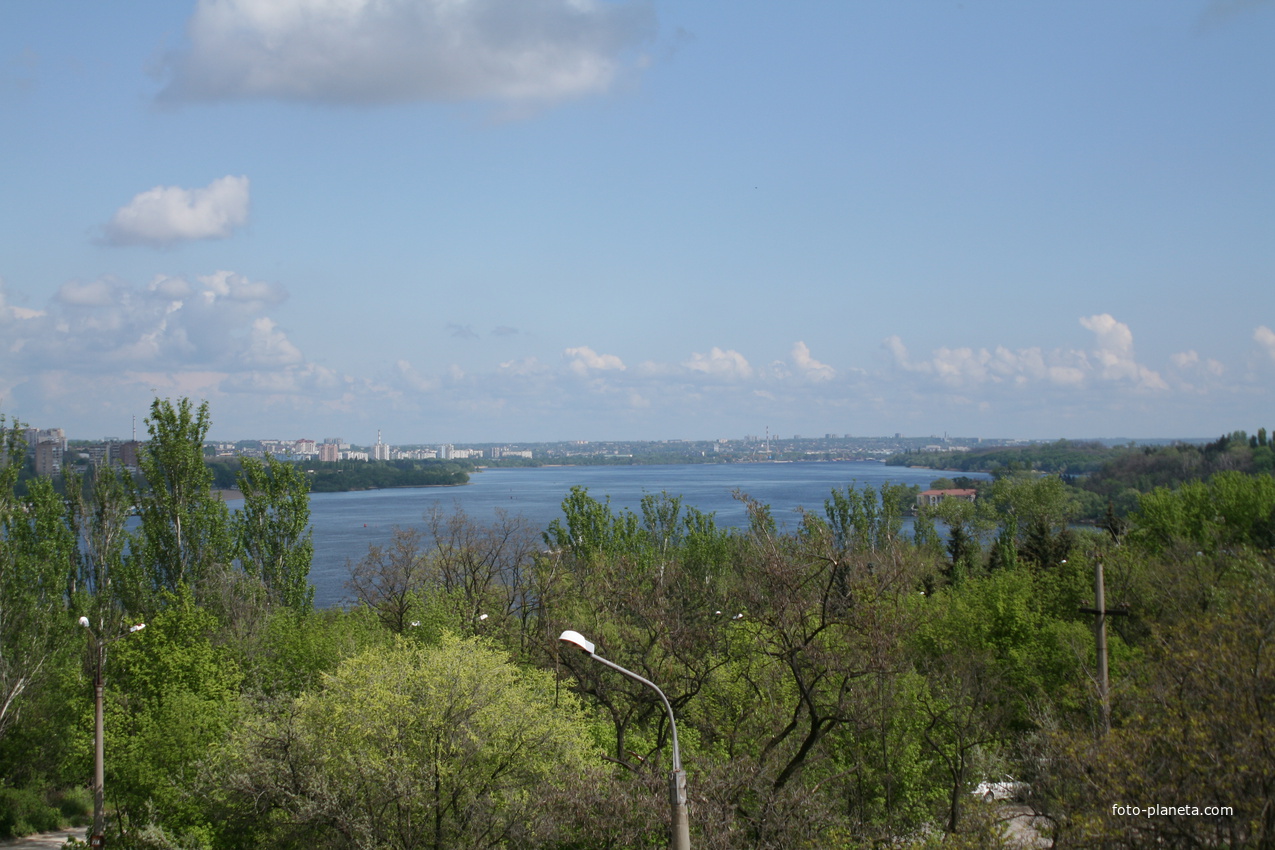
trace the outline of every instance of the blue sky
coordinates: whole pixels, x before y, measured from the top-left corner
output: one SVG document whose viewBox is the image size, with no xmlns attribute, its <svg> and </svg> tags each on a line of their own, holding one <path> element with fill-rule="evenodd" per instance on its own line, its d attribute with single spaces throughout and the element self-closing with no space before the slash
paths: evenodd
<svg viewBox="0 0 1275 850">
<path fill-rule="evenodd" d="M 6 0 L 0 14 L 0 413 L 83 438 L 125 435 L 155 395 L 209 399 L 215 436 L 373 440 L 379 428 L 390 443 L 743 437 L 747 434 L 942 434 L 1028 438 L 1208 436 L 1275 423 L 1275 3 L 1250 0 L 1107 2 L 626 2 L 606 0 L 217 0 L 113 3 Z"/>
</svg>

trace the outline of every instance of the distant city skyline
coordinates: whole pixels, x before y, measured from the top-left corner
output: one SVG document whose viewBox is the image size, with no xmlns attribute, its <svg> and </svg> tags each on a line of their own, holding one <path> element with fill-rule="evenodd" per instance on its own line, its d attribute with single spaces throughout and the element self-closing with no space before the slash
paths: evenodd
<svg viewBox="0 0 1275 850">
<path fill-rule="evenodd" d="M 377 433 L 398 444 L 738 438 L 742 434 L 956 434 L 997 438 L 1202 438 L 1271 425 L 1275 394 L 1275 1 L 822 3 L 741 1 L 727 6 L 658 0 L 387 0 L 378 4 L 240 0 L 65 5 L 12 0 L 0 5 L 0 153 L 5 200 L 0 214 L 0 414 L 89 439 L 127 437 L 154 397 L 208 399 L 215 440 Z"/>
</svg>

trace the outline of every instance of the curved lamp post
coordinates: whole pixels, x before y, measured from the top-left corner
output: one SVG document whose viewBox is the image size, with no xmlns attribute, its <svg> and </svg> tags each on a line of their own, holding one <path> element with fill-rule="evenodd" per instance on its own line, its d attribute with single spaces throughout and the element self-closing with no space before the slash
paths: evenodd
<svg viewBox="0 0 1275 850">
<path fill-rule="evenodd" d="M 652 682 L 596 654 L 595 644 L 574 630 L 566 630 L 558 640 L 579 649 L 591 658 L 654 690 L 658 694 L 668 713 L 672 739 L 672 769 L 670 773 L 670 794 L 672 835 L 671 846 L 674 850 L 690 850 L 689 828 L 687 810 L 686 776 L 682 768 L 675 720 L 671 706 L 662 690 Z"/>
<path fill-rule="evenodd" d="M 102 640 L 91 627 L 88 617 L 80 616 L 78 623 L 87 630 L 94 649 L 95 744 L 95 766 L 93 790 L 94 804 L 94 815 L 90 847 L 99 848 L 104 846 L 104 758 L 103 673 L 104 651 L 107 643 L 126 635 L 119 635 L 109 640 Z M 129 626 L 127 634 L 135 633 L 145 628 L 145 623 Z"/>
</svg>

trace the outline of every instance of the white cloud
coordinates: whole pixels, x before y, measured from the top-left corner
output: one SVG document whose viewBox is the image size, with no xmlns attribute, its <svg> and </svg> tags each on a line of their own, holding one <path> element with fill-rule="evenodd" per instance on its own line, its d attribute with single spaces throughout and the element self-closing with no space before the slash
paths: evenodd
<svg viewBox="0 0 1275 850">
<path fill-rule="evenodd" d="M 219 383 L 219 388 L 222 392 L 260 394 L 298 398 L 312 397 L 342 400 L 353 381 L 328 368 L 310 363 L 270 371 L 254 370 L 230 375 Z"/>
<path fill-rule="evenodd" d="M 807 345 L 803 341 L 799 341 L 794 344 L 791 355 L 793 363 L 802 374 L 809 380 L 816 382 L 822 382 L 832 380 L 836 375 L 836 371 L 832 367 L 813 358 Z"/>
<path fill-rule="evenodd" d="M 1133 358 L 1133 340 L 1132 333 L 1128 326 L 1118 321 L 1109 314 L 1100 314 L 1080 319 L 1080 324 L 1097 336 L 1097 347 L 1093 354 L 1101 366 L 1100 377 L 1110 380 L 1129 380 L 1146 389 L 1167 390 L 1167 385 L 1158 373 L 1138 364 Z"/>
<path fill-rule="evenodd" d="M 143 287 L 135 287 L 109 276 L 86 282 L 70 281 L 61 286 L 46 312 L 29 311 L 31 316 L 20 332 L 13 332 L 10 350 L 21 355 L 16 367 L 37 370 L 66 367 L 90 374 L 113 370 L 189 369 L 235 371 L 245 368 L 277 367 L 302 362 L 302 354 L 264 311 L 287 298 L 283 288 L 267 282 L 254 281 L 233 272 L 221 271 L 194 280 L 161 275 Z"/>
<path fill-rule="evenodd" d="M 437 381 L 425 378 L 407 360 L 399 359 L 395 365 L 395 369 L 401 381 L 409 388 L 418 392 L 429 392 L 437 389 L 439 385 Z"/>
<path fill-rule="evenodd" d="M 1170 360 L 1180 371 L 1198 371 L 1202 370 L 1208 374 L 1215 376 L 1221 376 L 1225 371 L 1224 364 L 1212 358 L 1204 359 L 1194 350 L 1189 350 L 1171 355 Z"/>
<path fill-rule="evenodd" d="M 969 387 L 987 384 L 1006 384 L 1023 387 L 1042 382 L 1060 386 L 1082 386 L 1092 381 L 1132 383 L 1140 389 L 1165 390 L 1168 386 L 1159 373 L 1140 364 L 1134 359 L 1132 334 L 1128 326 L 1106 313 L 1079 319 L 1081 325 L 1095 334 L 1096 344 L 1094 350 L 1055 349 L 1047 353 L 1037 347 L 1014 350 L 999 345 L 994 349 L 965 347 L 936 349 L 928 360 L 913 360 L 902 340 L 897 335 L 888 338 L 881 344 L 890 354 L 895 366 L 904 371 L 930 375 L 948 387 Z"/>
<path fill-rule="evenodd" d="M 1259 326 L 1254 332 L 1253 337 L 1254 341 L 1273 359 L 1275 359 L 1275 332 L 1265 326 Z"/>
<path fill-rule="evenodd" d="M 723 350 L 714 346 L 707 355 L 696 352 L 692 354 L 690 359 L 682 364 L 688 370 L 726 379 L 750 379 L 753 375 L 753 369 L 743 355 L 734 350 Z"/>
<path fill-rule="evenodd" d="M 654 12 L 648 2 L 603 2 L 599 0 L 201 0 L 187 26 L 189 49 L 169 57 L 170 82 L 159 97 L 172 101 L 266 98 L 351 104 L 489 99 L 511 102 L 548 102 L 608 91 L 622 70 L 626 53 L 651 38 L 655 30 Z"/>
<path fill-rule="evenodd" d="M 242 358 L 245 364 L 254 367 L 272 367 L 299 364 L 304 359 L 300 351 L 277 326 L 273 320 L 267 317 L 261 317 L 254 320 L 249 334 L 247 347 Z"/>
<path fill-rule="evenodd" d="M 1200 359 L 1198 354 L 1195 350 L 1190 350 L 1185 352 L 1175 353 L 1170 358 L 1174 365 L 1181 369 L 1184 369 L 1198 365 Z"/>
<path fill-rule="evenodd" d="M 548 370 L 535 356 L 527 356 L 499 363 L 499 373 L 519 377 L 528 377 L 543 374 Z"/>
<path fill-rule="evenodd" d="M 924 370 L 924 364 L 913 364 L 906 346 L 898 335 L 891 335 L 882 341 L 882 348 L 887 350 L 896 366 L 908 371 L 919 371 Z"/>
<path fill-rule="evenodd" d="M 109 306 L 115 297 L 110 282 L 106 279 L 98 279 L 90 282 L 68 281 L 59 288 L 56 298 L 62 304 L 86 307 L 102 307 Z"/>
<path fill-rule="evenodd" d="M 166 247 L 184 241 L 225 238 L 247 222 L 249 210 L 249 181 L 247 177 L 225 176 L 202 188 L 188 189 L 175 186 L 157 186 L 134 197 L 131 202 L 117 211 L 104 229 L 105 241 L 112 245 L 147 245 L 155 247 Z"/>
<path fill-rule="evenodd" d="M 156 276 L 148 286 L 147 291 L 159 297 L 174 300 L 184 299 L 194 292 L 193 286 L 183 278 L 170 276 L 161 274 Z"/>
<path fill-rule="evenodd" d="M 588 347 L 567 348 L 563 354 L 568 363 L 568 369 L 579 375 L 586 375 L 594 371 L 623 371 L 627 368 L 619 356 L 608 354 L 598 354 Z"/>
<path fill-rule="evenodd" d="M 202 298 L 209 303 L 219 299 L 258 305 L 281 303 L 287 296 L 286 290 L 276 284 L 262 281 L 253 281 L 243 275 L 230 271 L 220 270 L 212 274 L 196 278 L 204 287 Z M 180 292 L 181 287 L 174 281 L 169 289 Z"/>
</svg>

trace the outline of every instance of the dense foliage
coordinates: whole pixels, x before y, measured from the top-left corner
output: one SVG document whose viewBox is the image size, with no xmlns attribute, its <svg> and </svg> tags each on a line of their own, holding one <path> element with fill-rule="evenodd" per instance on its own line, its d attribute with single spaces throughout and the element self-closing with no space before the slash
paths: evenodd
<svg viewBox="0 0 1275 850">
<path fill-rule="evenodd" d="M 306 465 L 310 479 L 311 492 L 331 492 L 413 486 L 449 486 L 467 483 L 470 464 L 460 462 L 399 460 L 395 461 L 357 461 L 315 462 Z"/>
<path fill-rule="evenodd" d="M 451 486 L 467 483 L 473 465 L 464 461 L 420 460 L 372 461 L 345 460 L 332 462 L 306 461 L 303 468 L 308 478 L 310 492 L 339 492 L 400 487 L 431 486 Z M 245 468 L 255 462 L 252 458 L 209 460 L 213 484 L 218 489 L 238 489 Z"/>
<path fill-rule="evenodd" d="M 1251 436 L 1240 430 L 1203 444 L 1180 443 L 1164 446 L 1107 446 L 1097 443 L 1079 443 L 1063 440 L 1050 444 L 958 452 L 911 452 L 891 457 L 889 464 L 933 468 L 956 472 L 990 472 L 995 478 L 1027 471 L 1057 475 L 1070 490 L 1075 504 L 1074 518 L 1104 526 L 1138 511 L 1140 495 L 1158 488 L 1174 489 L 1186 483 L 1206 480 L 1218 473 L 1233 470 L 1254 476 L 1275 473 L 1275 444 L 1270 443 L 1265 427 Z M 948 477 L 935 482 L 937 488 L 960 486 L 983 488 L 985 484 L 965 478 L 958 486 Z"/>
<path fill-rule="evenodd" d="M 1059 440 L 1053 443 L 1006 447 L 977 448 L 969 451 L 912 451 L 892 456 L 886 461 L 889 465 L 936 468 L 964 472 L 994 472 L 1002 470 L 1030 470 L 1063 475 L 1080 475 L 1095 472 L 1104 465 L 1128 452 L 1128 446 L 1107 446 L 1101 443 Z"/>
<path fill-rule="evenodd" d="M 1200 452 L 1214 459 L 1248 457 L 1176 486 L 1140 492 L 1130 515 L 1097 531 L 1076 531 L 1079 497 L 1059 476 L 1003 470 L 974 503 L 948 500 L 904 524 L 915 494 L 906 487 L 836 490 L 792 532 L 779 532 L 767 506 L 748 499 L 749 527 L 729 531 L 673 494 L 649 494 L 634 513 L 575 487 L 547 530 L 505 513 L 486 521 L 439 511 L 375 544 L 350 570 L 349 589 L 360 602 L 348 610 L 312 611 L 305 580 L 310 552 L 306 472 L 274 462 L 244 464 L 238 480 L 246 505 L 234 513 L 210 496 L 209 469 L 197 460 L 208 409 L 157 400 L 142 478 L 128 483 L 106 470 L 62 498 L 47 480 L 17 494 L 13 462 L 0 469 L 0 827 L 16 832 L 82 812 L 92 765 L 93 665 L 104 658 L 107 744 L 106 797 L 114 846 L 145 848 L 616 848 L 666 845 L 671 729 L 657 694 L 557 641 L 565 628 L 585 633 L 604 657 L 660 685 L 674 711 L 689 783 L 693 846 L 711 848 L 1000 847 L 1014 812 L 1035 811 L 1034 828 L 1064 847 L 1275 846 L 1275 656 L 1275 479 L 1260 465 L 1266 435 Z M 1094 574 L 1105 567 L 1111 682 L 1108 710 L 1095 683 Z M 979 781 L 1007 777 L 1029 784 L 1022 809 L 971 794 Z M 1165 806 L 1151 817 L 1120 814 L 1119 806 Z M 128 505 L 138 506 L 139 528 L 127 530 Z"/>
</svg>

